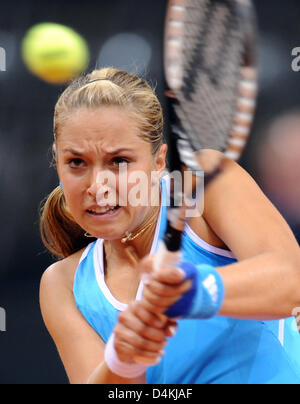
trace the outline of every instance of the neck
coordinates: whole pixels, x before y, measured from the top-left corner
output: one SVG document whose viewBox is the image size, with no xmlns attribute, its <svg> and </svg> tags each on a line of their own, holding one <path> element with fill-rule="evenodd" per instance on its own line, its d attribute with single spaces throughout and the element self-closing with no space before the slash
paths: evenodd
<svg viewBox="0 0 300 404">
<path fill-rule="evenodd" d="M 138 261 L 150 253 L 156 229 L 156 227 L 160 211 L 160 207 L 156 207 L 146 219 L 135 229 L 131 232 L 127 232 L 121 240 L 105 241 L 104 245 L 106 258 L 108 262 L 115 261 L 120 261 L 128 262 L 128 264 L 132 265 L 134 261 Z"/>
</svg>

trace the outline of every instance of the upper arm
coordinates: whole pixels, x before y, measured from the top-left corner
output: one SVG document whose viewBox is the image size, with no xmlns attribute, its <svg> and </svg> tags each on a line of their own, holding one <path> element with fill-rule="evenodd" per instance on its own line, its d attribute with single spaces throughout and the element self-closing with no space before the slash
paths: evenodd
<svg viewBox="0 0 300 404">
<path fill-rule="evenodd" d="M 299 246 L 290 228 L 284 219 L 273 205 L 264 194 L 249 174 L 236 163 L 234 161 L 226 159 L 223 165 L 223 172 L 214 180 L 208 186 L 205 193 L 205 203 L 203 216 L 209 225 L 218 236 L 226 244 L 239 260 L 246 259 L 265 252 L 287 252 L 291 253 L 295 252 L 299 253 Z"/>
<path fill-rule="evenodd" d="M 71 383 L 78 384 L 82 384 L 86 383 L 90 375 L 103 360 L 105 344 L 99 336 L 87 322 L 76 307 L 73 294 L 71 288 L 67 286 L 62 275 L 61 266 L 64 264 L 59 262 L 47 269 L 42 278 L 40 289 L 40 302 L 42 314 L 45 324 L 56 345 Z"/>
</svg>

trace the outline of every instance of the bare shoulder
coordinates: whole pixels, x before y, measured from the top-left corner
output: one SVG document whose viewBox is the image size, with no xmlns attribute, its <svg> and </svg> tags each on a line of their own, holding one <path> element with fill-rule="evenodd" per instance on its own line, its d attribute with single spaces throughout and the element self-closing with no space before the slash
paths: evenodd
<svg viewBox="0 0 300 404">
<path fill-rule="evenodd" d="M 57 284 L 65 289 L 72 290 L 73 286 L 74 278 L 80 259 L 83 253 L 84 249 L 83 249 L 70 256 L 65 259 L 58 261 L 47 268 L 43 274 L 41 281 L 41 286 L 45 286 L 48 284 L 53 284 L 51 285 Z"/>
<path fill-rule="evenodd" d="M 70 313 L 75 312 L 76 307 L 73 294 L 73 285 L 75 273 L 79 263 L 83 250 L 81 250 L 69 257 L 55 263 L 46 269 L 41 279 L 40 286 L 40 307 L 45 324 L 52 336 L 59 328 L 59 324 L 63 324 L 58 321 L 60 317 L 65 316 L 67 312 Z"/>
</svg>

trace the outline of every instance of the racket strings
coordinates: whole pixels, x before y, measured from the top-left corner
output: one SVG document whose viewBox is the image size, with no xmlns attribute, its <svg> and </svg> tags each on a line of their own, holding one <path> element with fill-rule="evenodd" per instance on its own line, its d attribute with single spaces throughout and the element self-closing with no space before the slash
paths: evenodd
<svg viewBox="0 0 300 404">
<path fill-rule="evenodd" d="M 235 118 L 236 102 L 240 90 L 241 68 L 243 58 L 245 33 L 237 5 L 238 1 L 230 0 L 172 0 L 169 12 L 169 22 L 172 27 L 167 32 L 167 44 L 166 61 L 167 77 L 171 82 L 171 87 L 175 92 L 178 102 L 175 107 L 176 113 L 181 123 L 182 129 L 187 132 L 193 148 L 198 150 L 207 148 L 226 151 L 228 139 Z M 181 142 L 179 150 L 187 159 L 188 151 L 187 144 Z M 173 48 L 170 44 L 172 40 Z"/>
<path fill-rule="evenodd" d="M 183 55 L 185 71 L 183 89 L 179 96 L 181 107 L 185 110 L 183 119 L 188 121 L 193 128 L 194 136 L 199 142 L 199 138 L 202 142 L 197 146 L 201 148 L 216 148 L 224 151 L 229 130 L 233 117 L 233 111 L 232 104 L 235 98 L 242 48 L 239 32 L 238 21 L 231 11 L 222 3 L 212 7 L 212 3 L 204 0 L 190 2 L 194 5 L 190 8 L 187 1 L 186 14 L 186 30 L 184 40 Z M 199 14 L 204 21 L 199 34 Z M 198 7 L 198 13 L 194 12 L 196 3 Z M 201 136 L 197 135 L 200 131 Z M 190 42 L 191 46 L 187 46 Z"/>
</svg>

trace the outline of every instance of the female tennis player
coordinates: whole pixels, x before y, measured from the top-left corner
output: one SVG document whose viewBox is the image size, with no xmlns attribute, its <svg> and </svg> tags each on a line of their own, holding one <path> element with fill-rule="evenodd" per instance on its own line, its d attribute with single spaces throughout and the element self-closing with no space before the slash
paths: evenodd
<svg viewBox="0 0 300 404">
<path fill-rule="evenodd" d="M 160 315 L 192 290 L 192 282 L 185 279 L 185 273 L 176 267 L 157 272 L 152 271 L 153 258 L 165 230 L 169 179 L 164 175 L 167 147 L 163 141 L 163 117 L 161 105 L 150 86 L 137 77 L 109 68 L 93 72 L 73 82 L 60 97 L 55 108 L 55 141 L 53 146 L 60 184 L 52 193 L 44 205 L 41 220 L 42 237 L 46 246 L 59 260 L 45 271 L 41 283 L 40 299 L 44 321 L 57 347 L 71 383 L 110 384 L 151 383 L 240 384 L 300 383 L 300 338 L 290 314 L 300 305 L 300 249 L 288 225 L 251 178 L 238 164 L 228 159 L 224 162 L 222 174 L 206 188 L 203 215 L 191 219 L 184 232 L 182 250 L 184 260 L 204 270 L 224 285 L 225 296 L 214 309 L 209 312 L 210 300 L 191 319 L 167 320 Z M 135 362 L 137 357 L 152 359 L 152 366 Z M 203 297 L 209 288 L 203 281 Z M 107 182 L 102 181 L 104 172 L 109 173 Z M 136 177 L 143 178 L 137 189 Z"/>
</svg>

